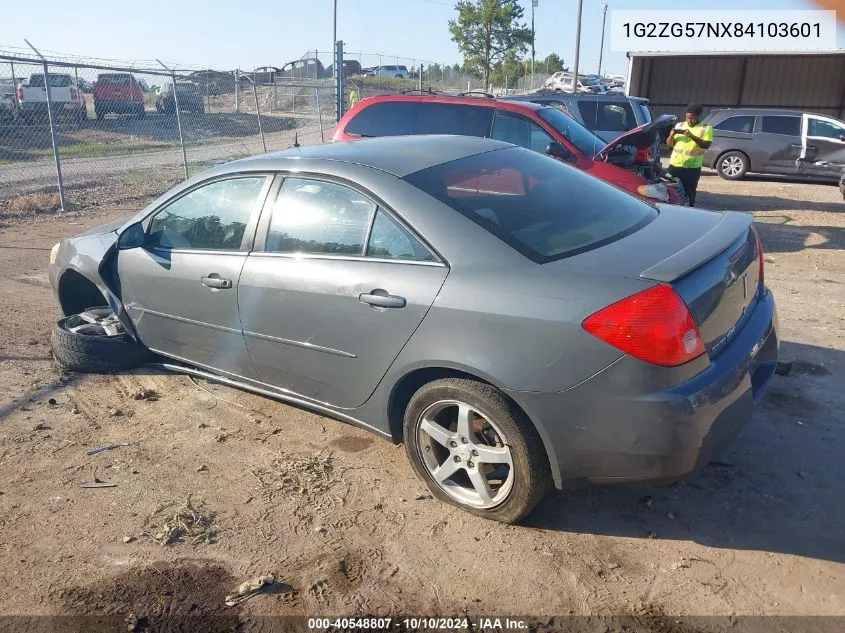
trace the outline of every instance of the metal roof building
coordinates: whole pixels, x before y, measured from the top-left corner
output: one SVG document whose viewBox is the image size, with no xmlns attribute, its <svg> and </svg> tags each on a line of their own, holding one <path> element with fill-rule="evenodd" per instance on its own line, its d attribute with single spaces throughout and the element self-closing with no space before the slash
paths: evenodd
<svg viewBox="0 0 845 633">
<path fill-rule="evenodd" d="M 630 52 L 626 92 L 630 95 L 648 98 L 654 114 L 670 113 L 682 116 L 687 103 L 696 102 L 703 105 L 706 113 L 711 109 L 733 107 L 775 108 L 804 110 L 845 119 L 845 49 L 820 51 L 768 52 L 753 51 L 743 52 Z"/>
</svg>

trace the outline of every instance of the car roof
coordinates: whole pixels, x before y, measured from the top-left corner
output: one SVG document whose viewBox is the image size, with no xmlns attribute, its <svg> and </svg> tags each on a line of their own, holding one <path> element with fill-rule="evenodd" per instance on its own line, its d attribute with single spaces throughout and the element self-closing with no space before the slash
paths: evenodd
<svg viewBox="0 0 845 633">
<path fill-rule="evenodd" d="M 222 171 L 233 172 L 249 169 L 283 170 L 291 168 L 296 160 L 311 159 L 344 162 L 380 170 L 401 177 L 438 165 L 475 155 L 514 146 L 505 142 L 487 138 L 446 135 L 389 136 L 339 142 L 289 149 L 230 162 L 221 167 Z"/>
<path fill-rule="evenodd" d="M 710 115 L 748 115 L 752 116 L 765 115 L 785 115 L 800 116 L 806 111 L 791 109 L 765 108 L 743 108 L 715 108 L 710 111 Z M 805 112 L 810 113 L 810 111 Z"/>
<path fill-rule="evenodd" d="M 516 99 L 508 99 L 492 97 L 478 96 L 442 95 L 436 94 L 429 94 L 380 95 L 361 101 L 357 107 L 359 109 L 381 102 L 397 102 L 401 101 L 422 102 L 447 103 L 462 105 L 471 105 L 485 107 L 498 107 L 502 105 L 513 106 L 508 109 L 520 109 L 534 111 L 548 107 L 544 105 L 527 101 L 520 101 Z"/>
<path fill-rule="evenodd" d="M 520 100 L 531 99 L 558 100 L 564 98 L 574 100 L 609 100 L 648 102 L 648 98 L 630 96 L 616 93 L 598 93 L 588 94 L 580 93 L 576 94 L 572 93 L 548 91 L 519 95 L 511 95 L 500 98 L 503 100 Z"/>
</svg>

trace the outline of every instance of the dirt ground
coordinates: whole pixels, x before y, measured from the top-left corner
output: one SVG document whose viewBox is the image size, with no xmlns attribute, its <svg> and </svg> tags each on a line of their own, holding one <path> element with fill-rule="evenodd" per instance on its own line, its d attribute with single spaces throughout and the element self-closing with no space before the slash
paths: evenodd
<svg viewBox="0 0 845 633">
<path fill-rule="evenodd" d="M 113 616 L 119 622 L 132 613 L 153 631 L 183 617 L 206 618 L 202 631 L 234 631 L 240 621 L 266 615 L 531 615 L 544 624 L 552 615 L 629 615 L 657 631 L 740 630 L 745 616 L 766 616 L 759 631 L 796 630 L 784 616 L 840 616 L 803 621 L 799 630 L 842 630 L 845 625 L 845 289 L 845 205 L 836 187 L 754 179 L 734 184 L 706 174 L 702 179 L 698 206 L 755 211 L 767 255 L 766 278 L 778 301 L 783 359 L 795 361 L 790 377 L 776 377 L 756 417 L 725 454 L 699 474 L 673 487 L 588 489 L 551 494 L 522 526 L 506 526 L 482 520 L 431 499 L 406 462 L 403 449 L 338 421 L 222 386 L 144 370 L 113 376 L 64 375 L 50 360 L 49 331 L 58 315 L 45 273 L 49 249 L 58 239 L 130 213 L 130 209 L 92 208 L 65 215 L 7 216 L 0 221 L 0 260 L 6 272 L 0 295 L 0 447 L 0 614 Z M 284 583 L 233 608 L 223 600 L 245 580 L 268 572 Z M 58 621 L 25 618 L 28 631 L 47 621 L 46 630 L 61 630 Z M 88 457 L 86 450 L 113 443 L 129 444 Z M 171 532 L 175 516 L 185 521 L 182 538 Z M 186 503 L 203 525 L 195 529 L 186 518 Z M 154 399 L 134 399 L 141 388 L 155 391 Z M 81 488 L 98 479 L 115 487 Z M 687 621 L 679 616 L 726 616 Z"/>
</svg>

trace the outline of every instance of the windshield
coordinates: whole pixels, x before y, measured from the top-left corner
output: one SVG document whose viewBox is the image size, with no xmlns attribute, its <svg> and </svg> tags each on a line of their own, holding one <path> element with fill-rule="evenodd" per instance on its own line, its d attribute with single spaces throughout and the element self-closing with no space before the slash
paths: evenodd
<svg viewBox="0 0 845 633">
<path fill-rule="evenodd" d="M 565 114 L 558 107 L 540 108 L 537 112 L 539 116 L 587 156 L 592 157 L 600 151 L 606 144 L 605 142 L 571 117 Z"/>
<path fill-rule="evenodd" d="M 128 75 L 123 75 L 115 74 L 113 75 L 100 75 L 97 80 L 99 85 L 127 85 L 131 84 L 131 77 Z"/>
<path fill-rule="evenodd" d="M 475 155 L 438 165 L 406 176 L 405 180 L 468 218 L 516 250 L 537 263 L 544 263 L 597 248 L 633 233 L 658 216 L 653 207 L 621 190 L 547 156 L 518 146 Z"/>
</svg>

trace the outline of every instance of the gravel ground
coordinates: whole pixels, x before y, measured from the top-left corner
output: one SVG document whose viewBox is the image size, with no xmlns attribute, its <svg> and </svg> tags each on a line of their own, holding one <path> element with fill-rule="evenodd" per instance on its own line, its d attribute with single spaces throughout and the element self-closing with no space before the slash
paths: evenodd
<svg viewBox="0 0 845 633">
<path fill-rule="evenodd" d="M 755 212 L 767 255 L 766 278 L 778 301 L 783 359 L 795 361 L 790 377 L 776 377 L 755 419 L 718 461 L 679 485 L 666 488 L 623 487 L 553 493 L 521 527 L 490 523 L 430 499 L 405 460 L 403 449 L 342 423 L 270 400 L 180 376 L 141 371 L 112 376 L 63 375 L 50 361 L 49 331 L 58 314 L 47 285 L 46 266 L 49 249 L 58 239 L 131 212 L 130 208 L 96 207 L 69 214 L 0 217 L 0 256 L 7 281 L 0 286 L 0 385 L 0 614 L 20 615 L 21 630 L 95 630 L 93 626 L 71 629 L 70 619 L 43 619 L 51 615 L 110 616 L 122 631 L 129 614 L 161 631 L 191 616 L 203 631 L 230 631 L 246 619 L 255 630 L 271 630 L 263 615 L 531 615 L 547 629 L 567 629 L 569 615 L 629 617 L 626 621 L 578 620 L 583 629 L 680 632 L 711 630 L 843 630 L 845 626 L 845 459 L 845 328 L 845 205 L 836 187 L 755 179 L 733 184 L 705 174 L 699 196 L 700 206 Z M 241 582 L 268 572 L 283 582 L 267 593 L 231 608 L 223 601 Z M 196 524 L 174 543 L 159 543 L 190 502 Z M 110 442 L 129 444 L 89 457 L 84 451 Z M 81 488 L 96 479 L 117 485 L 99 489 Z"/>
</svg>

